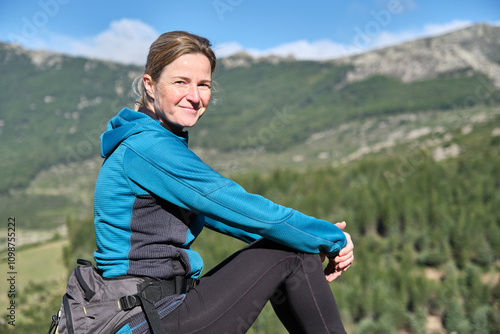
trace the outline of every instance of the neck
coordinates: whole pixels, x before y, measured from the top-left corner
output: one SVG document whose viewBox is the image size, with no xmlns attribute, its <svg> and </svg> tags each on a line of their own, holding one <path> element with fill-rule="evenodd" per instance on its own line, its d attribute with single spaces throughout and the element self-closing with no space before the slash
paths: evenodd
<svg viewBox="0 0 500 334">
<path fill-rule="evenodd" d="M 161 119 L 159 119 L 163 127 L 165 128 L 174 134 L 178 136 L 184 136 L 184 134 L 183 127 L 178 126 L 168 122 L 168 121 Z"/>
<path fill-rule="evenodd" d="M 156 120 L 160 121 L 162 126 L 169 131 L 174 134 L 178 136 L 185 137 L 185 132 L 183 131 L 183 127 L 178 126 L 169 122 L 168 121 L 158 117 L 158 115 L 154 112 L 154 108 L 144 107 L 139 107 L 138 111 L 143 113 L 147 115 Z"/>
</svg>

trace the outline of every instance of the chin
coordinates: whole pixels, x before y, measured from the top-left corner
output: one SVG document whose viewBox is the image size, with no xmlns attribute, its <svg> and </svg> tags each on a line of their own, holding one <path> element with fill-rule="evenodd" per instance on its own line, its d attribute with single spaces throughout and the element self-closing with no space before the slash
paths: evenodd
<svg viewBox="0 0 500 334">
<path fill-rule="evenodd" d="M 188 128 L 192 127 L 197 123 L 199 118 L 194 119 L 196 120 L 191 120 L 183 122 L 182 126 Z"/>
</svg>

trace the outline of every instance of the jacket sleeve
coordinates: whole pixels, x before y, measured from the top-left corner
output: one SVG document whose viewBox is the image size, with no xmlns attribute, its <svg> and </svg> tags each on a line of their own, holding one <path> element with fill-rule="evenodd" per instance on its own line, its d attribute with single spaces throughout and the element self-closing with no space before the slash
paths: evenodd
<svg viewBox="0 0 500 334">
<path fill-rule="evenodd" d="M 317 253 L 321 251 L 330 257 L 335 256 L 346 244 L 345 234 L 334 225 L 326 221 L 311 217 L 289 208 L 277 204 L 259 195 L 249 193 L 233 181 L 220 175 L 203 162 L 181 142 L 169 137 L 152 142 L 145 141 L 135 146 L 126 141 L 122 144 L 128 147 L 123 158 L 125 172 L 132 182 L 176 205 L 208 217 L 206 223 L 219 230 L 227 224 L 226 231 L 237 229 L 272 240 L 298 250 L 310 253 Z M 219 222 L 218 227 L 215 222 Z"/>
<path fill-rule="evenodd" d="M 250 243 L 262 237 L 256 234 L 247 232 L 241 229 L 236 228 L 213 219 L 209 217 L 205 217 L 205 226 L 210 229 L 217 232 L 227 235 L 231 236 L 247 243 Z"/>
</svg>

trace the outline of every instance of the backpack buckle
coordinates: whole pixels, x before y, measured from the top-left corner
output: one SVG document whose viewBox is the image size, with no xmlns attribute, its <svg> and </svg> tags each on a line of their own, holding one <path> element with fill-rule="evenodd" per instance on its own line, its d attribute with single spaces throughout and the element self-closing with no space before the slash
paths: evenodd
<svg viewBox="0 0 500 334">
<path fill-rule="evenodd" d="M 137 306 L 142 305 L 141 301 L 137 295 L 130 295 L 120 298 L 120 305 L 123 311 L 128 311 L 132 309 Z"/>
</svg>

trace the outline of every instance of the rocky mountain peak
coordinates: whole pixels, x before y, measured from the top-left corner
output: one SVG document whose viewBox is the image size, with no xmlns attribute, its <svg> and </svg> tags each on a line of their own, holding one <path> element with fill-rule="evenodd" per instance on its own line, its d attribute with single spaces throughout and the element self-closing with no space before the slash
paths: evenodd
<svg viewBox="0 0 500 334">
<path fill-rule="evenodd" d="M 442 74 L 460 70 L 483 73 L 492 81 L 496 88 L 500 90 L 500 27 L 495 27 L 485 24 L 479 24 L 440 36 L 421 39 L 337 60 L 333 62 L 344 64 L 350 64 L 354 69 L 347 74 L 344 84 L 363 80 L 374 75 L 383 75 L 393 77 L 405 82 L 409 82 L 436 77 Z"/>
</svg>

